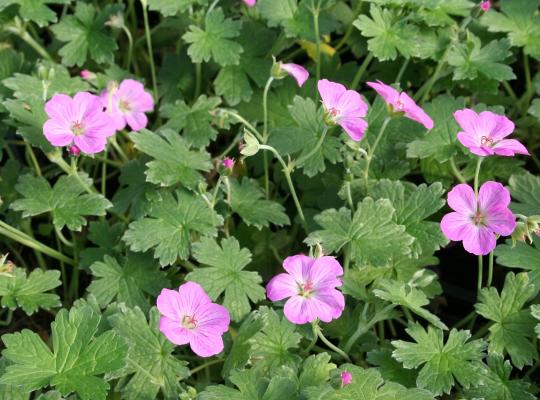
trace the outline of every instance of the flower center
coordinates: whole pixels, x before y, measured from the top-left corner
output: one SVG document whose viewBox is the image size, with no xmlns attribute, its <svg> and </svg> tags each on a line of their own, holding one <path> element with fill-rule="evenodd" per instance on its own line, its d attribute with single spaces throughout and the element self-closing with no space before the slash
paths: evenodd
<svg viewBox="0 0 540 400">
<path fill-rule="evenodd" d="M 121 99 L 119 102 L 118 106 L 120 110 L 121 111 L 125 113 L 130 112 L 132 109 L 132 107 L 129 101 L 125 99 Z"/>
<path fill-rule="evenodd" d="M 182 325 L 184 328 L 192 330 L 193 329 L 197 327 L 197 321 L 194 315 L 190 316 L 187 315 L 183 317 L 182 321 Z"/>
<path fill-rule="evenodd" d="M 485 219 L 485 215 L 480 211 L 478 211 L 473 215 L 471 216 L 471 220 L 475 226 L 484 226 L 486 223 Z"/>
<path fill-rule="evenodd" d="M 299 289 L 299 295 L 305 297 L 311 297 L 311 296 L 314 292 L 314 286 L 312 282 L 308 281 L 304 283 L 298 283 Z"/>
<path fill-rule="evenodd" d="M 71 129 L 72 133 L 76 136 L 79 136 L 83 134 L 84 132 L 84 126 L 82 123 L 82 122 L 77 121 L 72 124 Z"/>
<path fill-rule="evenodd" d="M 404 104 L 399 98 L 395 103 L 395 111 L 399 111 L 400 112 L 404 110 Z"/>
<path fill-rule="evenodd" d="M 486 136 L 482 136 L 481 139 L 481 145 L 485 146 L 489 146 L 489 147 L 493 146 L 494 142 L 494 140 L 493 139 Z"/>
</svg>

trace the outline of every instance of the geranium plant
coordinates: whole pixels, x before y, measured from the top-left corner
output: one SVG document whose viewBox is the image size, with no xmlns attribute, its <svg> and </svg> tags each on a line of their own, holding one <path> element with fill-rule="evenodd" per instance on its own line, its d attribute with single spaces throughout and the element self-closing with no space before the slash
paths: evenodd
<svg viewBox="0 0 540 400">
<path fill-rule="evenodd" d="M 540 0 L 132 0 L 126 1 L 0 0 L 0 273 L 0 399 L 267 400 L 442 399 L 533 400 L 540 394 L 540 302 Z"/>
</svg>

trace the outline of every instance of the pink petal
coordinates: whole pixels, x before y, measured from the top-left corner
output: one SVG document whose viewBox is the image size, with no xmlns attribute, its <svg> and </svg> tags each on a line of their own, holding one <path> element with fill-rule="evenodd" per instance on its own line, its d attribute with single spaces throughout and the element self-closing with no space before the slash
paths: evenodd
<svg viewBox="0 0 540 400">
<path fill-rule="evenodd" d="M 335 290 L 333 290 L 338 294 L 331 294 L 327 293 L 319 294 L 308 298 L 300 296 L 293 296 L 285 303 L 284 314 L 289 321 L 296 324 L 304 324 L 308 322 L 311 322 L 318 318 L 324 322 L 329 322 L 341 315 L 344 307 L 344 298 L 341 300 L 338 295 L 344 296 L 339 292 Z"/>
<path fill-rule="evenodd" d="M 475 137 L 479 139 L 473 141 L 477 144 L 480 144 L 480 139 L 481 135 L 478 135 L 477 128 L 479 117 L 477 113 L 470 109 L 464 109 L 456 111 L 453 115 L 455 119 L 460 126 L 467 135 L 471 137 Z"/>
<path fill-rule="evenodd" d="M 496 244 L 496 239 L 495 235 L 490 228 L 486 227 L 479 227 L 472 224 L 464 231 L 463 243 L 464 249 L 470 253 L 477 255 L 484 255 L 488 254 L 495 248 Z"/>
<path fill-rule="evenodd" d="M 256 0 L 243 0 L 245 4 L 249 7 L 251 7 L 255 6 L 256 2 Z"/>
<path fill-rule="evenodd" d="M 190 340 L 191 336 L 191 332 L 181 326 L 179 320 L 173 320 L 165 316 L 160 317 L 159 327 L 160 331 L 166 336 L 168 340 L 177 345 L 182 345 L 187 344 Z"/>
<path fill-rule="evenodd" d="M 394 107 L 399 99 L 400 94 L 397 90 L 390 86 L 380 81 L 375 82 L 367 82 L 367 85 L 373 89 L 384 99 L 386 103 Z"/>
<path fill-rule="evenodd" d="M 492 121 L 493 126 L 490 132 L 489 137 L 497 141 L 502 139 L 506 137 L 512 133 L 515 128 L 515 124 L 509 119 L 505 116 L 496 114 L 488 111 L 485 111 L 479 114 L 481 118 L 486 118 Z"/>
<path fill-rule="evenodd" d="M 153 110 L 154 108 L 154 101 L 152 95 L 145 91 L 141 92 L 136 99 L 133 99 L 133 103 L 136 109 L 141 112 L 149 112 Z"/>
<path fill-rule="evenodd" d="M 491 209 L 503 207 L 503 208 L 507 207 L 510 203 L 511 199 L 509 191 L 501 184 L 497 182 L 491 181 L 486 181 L 480 188 L 478 198 L 478 204 L 481 211 L 488 214 Z"/>
<path fill-rule="evenodd" d="M 87 117 L 83 122 L 85 129 L 85 134 L 92 136 L 99 137 L 99 136 L 106 137 L 110 137 L 116 133 L 116 124 L 114 120 L 108 115 L 104 112 L 100 112 Z"/>
<path fill-rule="evenodd" d="M 212 302 L 210 298 L 206 293 L 202 287 L 197 283 L 188 281 L 180 286 L 178 290 L 179 296 L 179 303 L 180 311 L 181 315 L 194 315 L 199 307 Z"/>
<path fill-rule="evenodd" d="M 517 140 L 513 139 L 503 139 L 495 144 L 492 148 L 497 155 L 504 156 L 513 156 L 517 154 L 529 155 L 529 153 L 525 146 Z"/>
<path fill-rule="evenodd" d="M 339 98 L 336 108 L 339 110 L 339 117 L 344 119 L 353 118 L 365 117 L 367 113 L 368 107 L 366 103 L 358 92 L 351 90 L 346 90 Z"/>
<path fill-rule="evenodd" d="M 135 80 L 131 79 L 124 79 L 121 83 L 115 95 L 115 99 L 126 99 L 133 107 L 137 111 L 143 112 L 147 112 L 153 110 L 154 106 L 154 101 L 151 95 L 147 92 L 146 92 L 143 84 Z"/>
<path fill-rule="evenodd" d="M 113 113 L 115 114 L 109 114 L 113 123 L 115 131 L 119 131 L 123 130 L 126 126 L 126 119 L 122 114 L 118 113 Z"/>
<path fill-rule="evenodd" d="M 102 136 L 97 136 L 97 137 L 86 134 L 82 135 L 73 137 L 73 143 L 84 153 L 89 154 L 93 154 L 98 153 L 104 150 L 106 146 L 107 142 L 106 138 Z"/>
<path fill-rule="evenodd" d="M 327 321 L 319 317 L 322 321 L 326 322 L 330 322 L 330 320 L 339 318 L 341 315 L 345 307 L 345 299 L 343 294 L 339 290 L 335 289 L 326 290 L 316 293 L 315 298 L 317 300 L 324 304 L 328 305 L 331 309 L 331 319 Z"/>
<path fill-rule="evenodd" d="M 210 357 L 214 355 L 219 354 L 223 350 L 224 346 L 223 341 L 221 335 L 212 334 L 211 332 L 203 332 L 197 331 L 193 336 L 190 341 L 190 346 L 193 352 L 201 357 Z"/>
<path fill-rule="evenodd" d="M 292 275 L 284 273 L 278 275 L 271 279 L 266 288 L 267 292 L 267 297 L 272 301 L 279 301 L 292 296 L 298 294 L 299 288 L 297 283 Z"/>
<path fill-rule="evenodd" d="M 168 289 L 164 288 L 161 292 L 157 298 L 157 307 L 161 315 L 165 316 L 170 319 L 179 322 L 182 318 L 184 314 L 182 310 L 182 305 L 180 295 L 178 291 Z"/>
<path fill-rule="evenodd" d="M 197 321 L 197 330 L 201 329 L 221 334 L 229 329 L 230 317 L 228 310 L 224 307 L 218 304 L 212 303 L 201 304 L 197 309 L 195 313 Z"/>
<path fill-rule="evenodd" d="M 360 118 L 349 118 L 345 119 L 340 119 L 338 123 L 345 131 L 353 141 L 358 141 L 362 140 L 365 135 L 365 132 L 368 126 L 368 124 L 364 119 Z"/>
<path fill-rule="evenodd" d="M 469 147 L 469 151 L 474 154 L 484 157 L 489 156 L 495 154 L 495 152 L 491 147 L 487 146 L 472 146 L 474 147 Z"/>
<path fill-rule="evenodd" d="M 47 120 L 43 126 L 43 131 L 44 135 L 49 142 L 54 146 L 60 147 L 68 145 L 72 143 L 74 136 L 70 129 L 63 124 L 58 120 L 52 119 Z"/>
<path fill-rule="evenodd" d="M 470 149 L 473 148 L 479 148 L 481 145 L 480 138 L 469 131 L 462 131 L 457 134 L 457 137 L 461 144 Z"/>
<path fill-rule="evenodd" d="M 302 87 L 305 82 L 309 76 L 309 72 L 303 67 L 299 65 L 292 63 L 282 63 L 280 65 L 281 69 L 285 71 L 296 80 L 299 87 Z"/>
<path fill-rule="evenodd" d="M 324 107 L 328 110 L 333 109 L 337 109 L 338 103 L 340 98 L 342 94 L 346 92 L 346 88 L 341 84 L 329 81 L 328 79 L 323 79 L 318 81 L 318 90 L 322 99 Z"/>
<path fill-rule="evenodd" d="M 83 121 L 88 117 L 92 116 L 96 113 L 103 112 L 103 106 L 101 101 L 99 97 L 90 93 L 86 92 L 78 92 L 74 97 L 72 102 L 73 110 L 73 115 L 74 119 L 72 120 Z"/>
<path fill-rule="evenodd" d="M 487 226 L 496 233 L 502 236 L 508 236 L 512 234 L 516 226 L 516 218 L 508 208 L 499 208 L 497 209 L 492 209 L 487 215 Z"/>
<path fill-rule="evenodd" d="M 131 128 L 132 130 L 136 132 L 146 127 L 148 120 L 145 114 L 141 112 L 133 112 L 125 115 L 125 119 L 127 123 Z"/>
<path fill-rule="evenodd" d="M 404 92 L 400 96 L 400 100 L 403 105 L 403 109 L 405 112 L 405 116 L 410 119 L 420 123 L 428 130 L 432 129 L 434 125 L 433 121 L 425 112 L 421 107 L 419 107 L 413 99 Z"/>
<path fill-rule="evenodd" d="M 451 212 L 443 217 L 440 224 L 441 229 L 443 233 L 449 240 L 456 241 L 461 241 L 465 236 L 467 231 L 472 224 L 471 217 L 467 215 L 462 214 L 455 212 Z"/>
<path fill-rule="evenodd" d="M 453 210 L 463 214 L 474 214 L 476 211 L 476 201 L 474 191 L 469 185 L 465 184 L 457 184 L 448 194 L 448 204 Z"/>
<path fill-rule="evenodd" d="M 54 119 L 61 121 L 69 121 L 68 115 L 66 115 L 67 110 L 71 109 L 73 100 L 72 98 L 66 95 L 62 94 L 55 94 L 45 105 L 45 111 L 49 117 L 49 118 Z"/>
<path fill-rule="evenodd" d="M 286 271 L 298 282 L 304 282 L 308 279 L 309 275 L 309 270 L 314 261 L 313 259 L 303 254 L 298 255 L 290 256 L 286 258 L 283 262 L 283 266 Z"/>
<path fill-rule="evenodd" d="M 341 286 L 341 281 L 338 277 L 343 276 L 343 270 L 339 262 L 334 257 L 324 256 L 323 257 L 317 258 L 313 264 L 309 272 L 309 280 L 312 282 L 316 289 L 320 289 L 327 288 L 332 289 L 337 286 Z"/>
</svg>

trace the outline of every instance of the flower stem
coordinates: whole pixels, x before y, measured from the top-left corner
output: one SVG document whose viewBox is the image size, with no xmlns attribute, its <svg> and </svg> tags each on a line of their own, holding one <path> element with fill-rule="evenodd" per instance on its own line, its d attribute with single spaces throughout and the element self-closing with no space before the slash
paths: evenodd
<svg viewBox="0 0 540 400">
<path fill-rule="evenodd" d="M 326 126 L 325 126 L 321 135 L 314 148 L 307 154 L 298 159 L 296 162 L 297 165 L 300 165 L 314 155 L 320 148 L 323 143 L 325 138 L 328 131 L 328 127 Z"/>
<path fill-rule="evenodd" d="M 266 144 L 268 137 L 268 114 L 267 99 L 269 90 L 274 79 L 273 77 L 269 77 L 265 86 L 263 93 L 263 132 L 262 143 Z M 266 198 L 269 199 L 270 195 L 269 190 L 269 172 L 268 157 L 266 151 L 263 155 L 264 177 Z"/>
<path fill-rule="evenodd" d="M 454 157 L 451 157 L 449 161 L 450 166 L 452 173 L 457 180 L 461 183 L 466 183 L 466 179 L 465 179 L 460 171 L 457 167 L 455 163 Z"/>
<path fill-rule="evenodd" d="M 317 7 L 313 7 L 312 12 L 313 18 L 316 49 L 316 77 L 317 83 L 320 79 L 321 73 L 321 47 L 320 38 L 319 21 L 319 17 L 320 11 L 319 4 L 317 4 Z"/>
<path fill-rule="evenodd" d="M 477 162 L 474 179 L 474 190 L 476 199 L 478 199 L 479 178 L 480 173 L 481 165 L 483 161 L 483 157 L 479 157 Z"/>
<path fill-rule="evenodd" d="M 209 361 L 194 368 L 190 370 L 189 369 L 189 374 L 192 375 L 210 366 L 224 362 L 224 360 L 222 359 L 215 359 Z"/>
<path fill-rule="evenodd" d="M 156 76 L 156 72 L 153 55 L 152 41 L 150 31 L 148 16 L 147 4 L 147 0 L 140 0 L 142 5 L 143 11 L 143 16 L 145 32 L 146 39 L 149 59 L 150 61 L 150 67 L 152 79 L 153 92 L 154 96 L 154 100 L 157 101 L 158 99 L 158 93 Z"/>
<path fill-rule="evenodd" d="M 342 350 L 338 347 L 333 344 L 323 335 L 322 331 L 318 325 L 317 325 L 316 329 L 318 338 L 324 343 L 326 344 L 326 346 L 338 354 L 344 359 L 348 362 L 352 362 L 351 361 L 348 355 Z"/>
<path fill-rule="evenodd" d="M 49 53 L 29 34 L 22 22 L 17 16 L 14 21 L 14 25 L 8 26 L 6 30 L 17 35 L 18 36 L 31 47 L 43 58 L 47 60 L 52 62 L 53 60 Z"/>
<path fill-rule="evenodd" d="M 400 83 L 404 73 L 408 66 L 411 58 L 407 57 L 401 67 L 395 80 L 395 83 Z"/>
<path fill-rule="evenodd" d="M 364 179 L 366 190 L 366 192 L 368 188 L 369 176 L 370 165 L 375 151 L 376 150 L 386 128 L 391 119 L 390 117 L 386 117 L 382 125 L 376 138 L 375 142 L 371 148 L 370 148 L 366 157 L 366 167 L 364 173 Z"/>
<path fill-rule="evenodd" d="M 225 109 L 225 113 L 231 116 L 237 120 L 238 121 L 242 123 L 256 136 L 259 141 L 264 143 L 264 141 L 263 137 L 260 133 L 254 126 L 241 116 L 235 112 L 227 109 L 226 111 Z"/>
<path fill-rule="evenodd" d="M 483 256 L 478 256 L 478 282 L 477 287 L 478 293 L 479 293 L 482 287 L 483 269 Z"/>
<path fill-rule="evenodd" d="M 298 215 L 302 222 L 307 231 L 307 224 L 298 198 L 292 181 L 291 176 L 292 165 L 287 165 L 283 159 L 274 147 L 267 145 L 262 144 L 258 146 L 261 149 L 271 151 L 281 164 L 283 168 L 283 173 L 284 173 L 294 202 L 297 210 Z"/>
<path fill-rule="evenodd" d="M 355 75 L 350 86 L 350 88 L 354 91 L 359 84 L 362 77 L 369 65 L 373 59 L 373 55 L 372 53 L 368 53 Z"/>
<path fill-rule="evenodd" d="M 202 65 L 199 61 L 199 63 L 195 63 L 195 73 L 196 71 L 195 78 L 195 87 L 194 100 L 195 102 L 198 98 L 201 92 L 202 80 Z"/>
<path fill-rule="evenodd" d="M 492 283 L 493 273 L 493 263 L 494 253 L 492 250 L 489 254 L 488 263 L 488 276 L 486 286 L 489 287 L 490 287 Z"/>
<path fill-rule="evenodd" d="M 526 114 L 529 107 L 530 97 L 533 94 L 534 90 L 532 86 L 531 74 L 530 70 L 529 59 L 528 55 L 523 51 L 523 57 L 524 71 L 526 83 L 526 91 L 524 95 L 523 104 L 523 114 Z"/>
<path fill-rule="evenodd" d="M 122 29 L 125 33 L 128 40 L 128 56 L 125 64 L 127 69 L 129 70 L 131 66 L 133 50 L 133 38 L 130 31 L 127 26 L 123 25 L 122 24 Z"/>
</svg>

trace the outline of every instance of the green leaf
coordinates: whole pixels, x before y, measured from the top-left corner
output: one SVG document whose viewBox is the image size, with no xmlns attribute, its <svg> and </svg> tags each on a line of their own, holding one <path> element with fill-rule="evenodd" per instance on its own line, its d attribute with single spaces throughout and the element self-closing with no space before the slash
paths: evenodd
<svg viewBox="0 0 540 400">
<path fill-rule="evenodd" d="M 178 101 L 174 104 L 164 104 L 160 109 L 162 116 L 169 119 L 163 127 L 175 130 L 179 130 L 183 129 L 184 137 L 189 143 L 195 147 L 199 148 L 207 146 L 217 135 L 217 131 L 212 125 L 212 118 L 211 111 L 215 110 L 220 103 L 220 99 L 216 97 L 207 98 L 204 94 L 197 99 L 194 105 L 190 107 L 182 101 Z"/>
<path fill-rule="evenodd" d="M 11 205 L 12 210 L 23 212 L 23 217 L 28 217 L 50 212 L 53 218 L 53 223 L 57 229 L 61 229 L 65 226 L 74 231 L 79 231 L 86 223 L 84 216 L 100 216 L 105 215 L 105 210 L 113 205 L 100 194 L 82 194 L 85 190 L 75 176 L 61 176 L 52 188 L 47 180 L 42 177 L 35 177 L 27 173 L 19 178 L 16 189 L 25 198 L 14 201 Z M 79 176 L 89 186 L 92 181 L 86 176 Z"/>
<path fill-rule="evenodd" d="M 51 29 L 58 40 L 67 43 L 59 51 L 64 65 L 71 67 L 76 65 L 80 67 L 84 65 L 88 57 L 98 63 L 112 63 L 114 54 L 117 49 L 117 45 L 114 39 L 105 29 L 105 23 L 110 15 L 118 8 L 112 6 L 106 7 L 98 14 L 92 4 L 77 1 L 74 15 L 68 15 L 63 17 L 59 23 L 51 27 Z"/>
<path fill-rule="evenodd" d="M 103 220 L 99 221 L 94 221 L 90 222 L 88 230 L 87 239 L 98 247 L 91 247 L 89 244 L 80 254 L 79 266 L 86 269 L 95 262 L 103 260 L 104 256 L 118 257 L 123 254 L 124 248 L 121 238 L 125 230 L 125 225 L 122 223 L 117 223 L 110 225 L 108 221 Z"/>
<path fill-rule="evenodd" d="M 119 260 L 109 256 L 105 256 L 103 261 L 92 264 L 90 268 L 92 274 L 95 278 L 89 286 L 88 291 L 94 295 L 99 305 L 103 308 L 115 299 L 119 302 L 124 302 L 128 307 L 133 307 L 137 306 L 146 312 L 150 307 L 146 298 L 146 294 L 156 296 L 163 287 L 169 286 L 168 280 L 163 272 L 156 270 L 154 261 L 151 255 L 138 253 L 129 253 L 127 257 Z"/>
<path fill-rule="evenodd" d="M 147 168 L 145 172 L 147 181 L 156 184 L 163 186 L 171 186 L 180 183 L 186 187 L 194 190 L 203 179 L 199 171 L 207 171 L 211 169 L 210 157 L 207 152 L 191 150 L 184 138 L 174 131 L 166 128 L 158 133 L 154 133 L 143 128 L 140 132 L 134 133 L 131 137 L 137 149 L 151 156 L 154 160 L 146 163 Z"/>
<path fill-rule="evenodd" d="M 514 212 L 526 215 L 527 216 L 535 215 L 540 213 L 540 177 L 527 172 L 519 174 L 515 174 L 510 177 L 509 183 L 512 199 L 520 202 L 511 202 L 511 207 Z"/>
<path fill-rule="evenodd" d="M 178 398 L 182 390 L 179 381 L 189 376 L 186 362 L 173 355 L 175 347 L 159 330 L 159 323 L 160 315 L 156 308 L 152 308 L 149 313 L 149 322 L 147 322 L 145 315 L 138 307 L 132 308 L 121 306 L 119 311 L 110 317 L 109 320 L 114 329 L 127 343 L 129 347 L 126 367 L 116 373 L 116 377 L 125 376 L 130 376 L 127 381 L 120 387 L 124 398 L 128 399 L 151 400 L 155 399 L 159 392 L 163 393 L 164 398 Z"/>
<path fill-rule="evenodd" d="M 408 284 L 404 284 L 403 282 L 394 280 L 383 279 L 376 282 L 378 289 L 373 289 L 373 294 L 378 297 L 397 305 L 407 308 L 428 321 L 436 327 L 440 329 L 447 330 L 448 328 L 438 317 L 427 310 L 423 307 L 429 304 L 429 301 L 424 292 Z"/>
<path fill-rule="evenodd" d="M 250 353 L 252 361 L 256 361 L 258 367 L 272 369 L 284 365 L 293 367 L 299 361 L 300 357 L 292 352 L 292 349 L 297 348 L 302 335 L 296 332 L 296 327 L 285 318 L 278 315 L 272 308 L 261 307 L 260 312 L 264 322 L 264 326 L 261 331 L 252 337 L 249 341 L 251 346 Z"/>
<path fill-rule="evenodd" d="M 501 12 L 498 12 L 493 8 L 481 18 L 480 22 L 492 32 L 506 32 L 512 46 L 524 47 L 525 53 L 530 55 L 537 59 L 540 59 L 540 17 L 537 11 L 540 1 L 536 0 L 514 0 L 501 3 Z"/>
<path fill-rule="evenodd" d="M 293 19 L 296 12 L 298 8 L 297 0 L 259 0 L 257 3 L 257 7 L 260 12 L 262 17 L 268 20 L 268 25 L 271 27 L 276 27 L 284 23 L 285 21 Z"/>
<path fill-rule="evenodd" d="M 488 358 L 488 364 L 489 368 L 480 386 L 466 390 L 466 395 L 470 398 L 492 399 L 503 400 L 533 400 L 537 398 L 530 392 L 531 384 L 521 379 L 511 379 L 512 367 L 509 361 L 505 361 L 503 357 L 498 355 L 490 355 Z"/>
<path fill-rule="evenodd" d="M 533 335 L 534 321 L 529 311 L 522 308 L 535 292 L 534 286 L 530 284 L 526 273 L 507 273 L 504 286 L 500 294 L 495 287 L 483 288 L 479 296 L 479 301 L 475 306 L 478 313 L 487 319 L 495 323 L 489 327 L 489 352 L 503 356 L 506 351 L 510 355 L 512 362 L 517 368 L 522 369 L 524 365 L 532 365 L 538 354 L 535 346 L 530 339 Z"/>
<path fill-rule="evenodd" d="M 497 257 L 497 263 L 510 268 L 515 268 L 527 270 L 531 283 L 534 284 L 538 291 L 540 288 L 540 237 L 533 237 L 533 244 L 530 245 L 524 242 L 518 241 L 514 248 L 510 239 L 504 244 L 499 245 L 495 250 L 495 254 Z"/>
<path fill-rule="evenodd" d="M 188 32 L 181 37 L 190 45 L 188 48 L 188 54 L 195 63 L 207 62 L 211 59 L 222 66 L 235 65 L 239 63 L 241 53 L 243 52 L 242 46 L 233 39 L 240 35 L 241 22 L 226 18 L 221 8 L 217 8 L 206 14 L 204 30 L 195 25 L 191 25 Z"/>
<path fill-rule="evenodd" d="M 0 398 L 7 400 L 30 400 L 30 395 L 24 386 L 0 384 Z M 0 360 L 0 376 L 4 374 L 5 368 L 9 364 L 6 359 L 2 357 Z"/>
<path fill-rule="evenodd" d="M 224 293 L 222 304 L 229 310 L 233 321 L 239 321 L 251 311 L 250 301 L 256 303 L 265 298 L 265 290 L 260 284 L 262 280 L 258 273 L 253 271 L 244 271 L 245 267 L 251 262 L 251 252 L 247 249 L 241 248 L 237 240 L 233 237 L 221 240 L 221 245 L 215 240 L 211 238 L 204 238 L 193 246 L 193 255 L 198 262 L 210 267 L 195 269 L 187 275 L 185 279 L 198 282 L 215 302 Z"/>
<path fill-rule="evenodd" d="M 154 247 L 154 256 L 159 259 L 161 266 L 172 265 L 178 258 L 185 260 L 189 257 L 191 245 L 195 241 L 199 234 L 203 236 L 214 236 L 218 233 L 216 227 L 221 225 L 223 221 L 222 217 L 209 208 L 207 204 L 199 197 L 185 191 L 179 190 L 174 193 L 162 192 L 159 198 L 151 203 L 148 216 L 131 223 L 123 238 L 132 251 L 139 252 L 145 252 Z"/>
<path fill-rule="evenodd" d="M 299 385 L 302 390 L 312 387 L 317 387 L 329 380 L 330 372 L 336 368 L 336 365 L 330 362 L 331 358 L 328 353 L 320 353 L 316 355 L 311 355 L 304 360 L 299 377 Z"/>
<path fill-rule="evenodd" d="M 531 313 L 534 318 L 539 321 L 540 321 L 540 305 L 538 304 L 533 304 L 535 305 L 531 305 Z M 538 338 L 540 338 L 540 323 L 537 323 L 535 327 L 535 333 L 536 333 Z"/>
<path fill-rule="evenodd" d="M 99 336 L 95 337 L 101 318 L 89 305 L 68 310 L 63 309 L 58 313 L 52 325 L 52 336 L 53 348 L 52 352 L 37 334 L 27 329 L 14 333 L 1 336 L 6 348 L 3 352 L 3 356 L 13 363 L 6 368 L 6 372 L 0 379 L 0 383 L 23 385 L 29 390 L 35 390 L 48 386 L 53 386 L 65 396 L 74 391 L 82 400 L 105 400 L 110 385 L 103 379 L 98 376 L 116 371 L 124 366 L 124 361 L 127 351 L 127 347 L 123 340 L 113 331 L 107 331 Z"/>
<path fill-rule="evenodd" d="M 191 7 L 195 5 L 206 5 L 208 2 L 208 0 L 147 0 L 148 6 L 151 11 L 157 11 L 161 13 L 164 17 L 174 16 L 189 9 Z"/>
<path fill-rule="evenodd" d="M 351 211 L 346 208 L 325 210 L 313 218 L 323 229 L 312 232 L 305 241 L 310 245 L 321 244 L 326 254 L 340 251 L 346 245 L 350 246 L 352 260 L 361 266 L 365 264 L 371 264 L 377 266 L 383 266 L 394 258 L 411 255 L 411 246 L 415 239 L 405 232 L 405 226 L 396 224 L 394 220 L 395 211 L 389 199 L 382 199 L 375 201 L 369 197 L 358 203 L 356 211 L 351 218 Z"/>
<path fill-rule="evenodd" d="M 56 13 L 46 6 L 49 4 L 69 4 L 70 0 L 0 0 L 0 11 L 13 4 L 19 4 L 19 13 L 24 20 L 36 22 L 41 27 L 47 26 L 51 22 L 56 22 L 57 18 Z"/>
<path fill-rule="evenodd" d="M 235 105 L 242 101 L 249 101 L 253 92 L 247 76 L 241 68 L 233 65 L 234 66 L 224 66 L 219 72 L 214 82 L 215 88 L 218 95 L 224 96 L 227 101 L 230 105 Z"/>
<path fill-rule="evenodd" d="M 402 363 L 405 368 L 411 369 L 423 365 L 419 373 L 417 380 L 418 387 L 425 388 L 438 395 L 449 393 L 456 380 L 462 386 L 466 388 L 476 385 L 480 382 L 483 365 L 481 361 L 483 357 L 486 344 L 483 340 L 469 340 L 471 336 L 470 331 L 459 331 L 455 329 L 451 330 L 445 344 L 442 330 L 428 327 L 426 331 L 420 324 L 416 323 L 405 329 L 416 343 L 407 342 L 402 340 L 392 341 L 392 345 L 397 349 L 393 353 L 393 357 Z"/>
<path fill-rule="evenodd" d="M 245 224 L 254 226 L 259 229 L 269 226 L 271 223 L 278 226 L 288 225 L 290 222 L 289 217 L 285 214 L 285 210 L 283 206 L 276 202 L 264 199 L 264 193 L 255 180 L 244 178 L 239 182 L 234 179 L 230 179 L 230 205 L 233 211 L 239 215 Z"/>
<path fill-rule="evenodd" d="M 498 40 L 493 40 L 483 47 L 481 41 L 478 37 L 471 35 L 468 42 L 458 44 L 451 47 L 447 55 L 447 60 L 448 64 L 454 67 L 453 80 L 475 79 L 481 76 L 488 79 L 499 81 L 517 79 L 511 67 L 501 62 L 509 58 L 511 54 L 510 50 L 510 44 L 507 39 Z"/>
<path fill-rule="evenodd" d="M 392 350 L 383 346 L 367 352 L 367 361 L 372 365 L 376 366 L 378 371 L 379 371 L 384 379 L 398 383 L 406 387 L 416 387 L 417 372 L 414 370 L 404 369 L 402 365 L 392 357 Z"/>
<path fill-rule="evenodd" d="M 432 394 L 425 390 L 417 389 L 408 389 L 396 383 L 390 382 L 385 382 L 381 376 L 380 372 L 375 369 L 364 369 L 355 365 L 345 364 L 340 367 L 340 371 L 346 371 L 352 373 L 352 379 L 351 383 L 339 389 L 334 390 L 330 395 L 324 398 L 330 400 L 349 400 L 354 399 L 377 400 L 391 400 L 395 399 L 404 400 L 433 400 L 434 398 Z"/>
<path fill-rule="evenodd" d="M 394 14 L 389 10 L 380 8 L 372 4 L 370 8 L 370 14 L 371 18 L 365 15 L 360 15 L 353 25 L 360 30 L 363 36 L 370 38 L 368 41 L 368 48 L 379 61 L 395 60 L 399 54 L 405 57 L 411 56 L 413 52 L 414 41 L 417 35 L 417 29 L 414 25 L 409 24 L 402 18 L 395 18 Z"/>
<path fill-rule="evenodd" d="M 425 111 L 434 120 L 434 128 L 426 133 L 424 138 L 413 141 L 407 145 L 407 157 L 420 158 L 434 157 L 440 163 L 447 161 L 457 153 L 460 146 L 457 141 L 457 134 L 459 127 L 453 116 L 453 112 L 464 107 L 465 107 L 465 99 L 461 98 L 458 99 L 445 95 L 436 98 L 424 107 Z"/>
<path fill-rule="evenodd" d="M 122 214 L 129 210 L 129 215 L 134 219 L 139 219 L 147 213 L 149 206 L 147 195 L 155 190 L 155 185 L 146 182 L 146 170 L 144 161 L 141 159 L 131 160 L 123 164 L 120 170 L 119 182 L 121 186 L 114 195 L 112 200 L 113 204 L 112 211 Z M 132 139 L 136 136 L 134 132 Z M 177 160 L 178 164 L 182 160 Z M 159 163 L 157 160 L 155 163 Z"/>
<path fill-rule="evenodd" d="M 0 273 L 0 291 L 1 303 L 3 307 L 7 307 L 13 310 L 18 307 L 22 308 L 27 315 L 31 315 L 39 309 L 37 308 L 48 309 L 61 306 L 61 302 L 59 296 L 53 293 L 45 293 L 61 285 L 60 276 L 60 271 L 35 269 L 27 276 L 26 271 L 22 268 L 15 267 L 13 271 Z"/>
<path fill-rule="evenodd" d="M 379 180 L 371 190 L 371 194 L 374 199 L 389 199 L 395 210 L 395 223 L 406 226 L 406 232 L 415 238 L 413 246 L 413 255 L 418 256 L 422 254 L 431 254 L 449 242 L 440 231 L 439 222 L 424 221 L 425 219 L 432 215 L 442 208 L 446 204 L 445 200 L 441 198 L 444 192 L 442 185 L 438 182 L 428 186 L 424 184 L 417 186 L 409 182 L 385 180 Z"/>
</svg>

